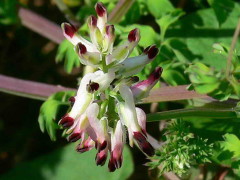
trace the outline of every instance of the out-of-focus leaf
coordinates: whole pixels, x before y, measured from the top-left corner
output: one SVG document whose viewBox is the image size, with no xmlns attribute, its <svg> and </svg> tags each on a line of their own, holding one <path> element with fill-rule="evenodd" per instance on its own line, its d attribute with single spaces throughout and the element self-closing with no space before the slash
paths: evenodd
<svg viewBox="0 0 240 180">
<path fill-rule="evenodd" d="M 240 141 L 238 137 L 236 135 L 232 134 L 225 134 L 224 137 L 224 142 L 223 140 L 220 144 L 223 149 L 223 150 L 228 151 L 233 153 L 233 157 L 238 158 L 240 158 Z"/>
<path fill-rule="evenodd" d="M 234 4 L 232 0 L 208 0 L 208 2 L 211 6 L 213 9 L 218 20 L 220 27 L 221 25 L 221 24 L 225 22 L 232 10 L 233 10 Z"/>
<path fill-rule="evenodd" d="M 56 131 L 59 127 L 57 124 L 57 120 L 59 120 L 65 111 L 68 106 L 68 104 L 66 103 L 69 98 L 69 97 L 73 96 L 75 92 L 71 91 L 68 91 L 64 92 L 59 92 L 54 94 L 47 99 L 42 105 L 40 109 L 40 111 L 38 119 L 39 125 L 42 132 L 45 132 L 45 129 L 49 135 L 51 139 L 51 140 L 55 141 L 56 139 Z"/>
<path fill-rule="evenodd" d="M 195 89 L 198 93 L 203 94 L 207 94 L 212 92 L 219 87 L 220 83 L 218 82 L 214 82 L 216 83 L 206 84 L 200 84 L 195 86 Z"/>
<path fill-rule="evenodd" d="M 147 0 L 147 2 L 148 8 L 150 12 L 154 17 L 158 19 L 159 18 L 163 16 L 165 14 L 169 12 L 174 10 L 174 8 L 170 1 L 168 0 Z"/>
<path fill-rule="evenodd" d="M 1 0 L 0 3 L 0 24 L 8 25 L 16 23 L 18 20 L 17 11 L 17 7 L 18 1 L 16 0 Z"/>
<path fill-rule="evenodd" d="M 70 73 L 74 67 L 79 67 L 80 65 L 80 61 L 78 56 L 74 50 L 74 48 L 72 44 L 69 41 L 65 40 L 59 45 L 59 46 L 56 57 L 56 63 L 64 61 L 64 68 L 66 71 L 66 72 Z"/>
<path fill-rule="evenodd" d="M 160 33 L 161 39 L 162 40 L 163 40 L 165 36 L 165 34 L 170 25 L 177 21 L 179 18 L 185 14 L 185 12 L 180 9 L 175 9 L 175 10 L 167 14 L 156 20 L 156 21 L 159 26 L 161 30 L 161 35 Z"/>
<path fill-rule="evenodd" d="M 187 82 L 184 76 L 179 72 L 175 70 L 166 69 L 162 74 L 162 77 L 164 80 L 165 81 L 169 84 L 174 86 L 186 84 Z"/>
<path fill-rule="evenodd" d="M 190 14 L 182 18 L 176 26 L 180 24 L 181 28 L 177 30 L 169 29 L 166 35 L 168 37 L 179 37 L 186 42 L 188 49 L 194 54 L 201 55 L 200 57 L 196 56 L 194 60 L 200 61 L 218 70 L 225 69 L 226 67 L 226 57 L 221 54 L 213 53 L 212 45 L 215 43 L 219 43 L 224 44 L 230 46 L 232 39 L 233 34 L 238 22 L 239 17 L 240 7 L 239 3 L 235 3 L 233 9 L 225 21 L 219 29 L 219 24 L 213 9 L 211 8 L 197 11 L 196 13 Z M 236 45 L 236 53 L 239 53 L 240 45 L 239 40 Z"/>
<path fill-rule="evenodd" d="M 88 152 L 82 154 L 76 153 L 75 148 L 76 144 L 70 144 L 51 153 L 40 157 L 29 162 L 24 163 L 20 164 L 15 168 L 6 174 L 0 177 L 1 180 L 9 180 L 13 179 L 24 180 L 28 177 L 35 180 L 44 180 L 42 179 L 51 180 L 67 180 L 65 179 L 74 180 L 120 180 L 124 180 L 128 178 L 132 174 L 134 166 L 131 154 L 127 146 L 124 148 L 123 159 L 123 164 L 121 168 L 112 173 L 108 172 L 107 163 L 102 167 L 96 166 L 95 160 L 96 150 L 92 150 Z"/>
<path fill-rule="evenodd" d="M 63 0 L 63 2 L 67 5 L 71 7 L 75 7 L 80 5 L 81 4 L 81 0 Z"/>
</svg>

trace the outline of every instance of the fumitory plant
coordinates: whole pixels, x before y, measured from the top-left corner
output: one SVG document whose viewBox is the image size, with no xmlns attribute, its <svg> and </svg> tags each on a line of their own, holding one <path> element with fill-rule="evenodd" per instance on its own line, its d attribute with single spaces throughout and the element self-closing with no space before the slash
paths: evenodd
<svg viewBox="0 0 240 180">
<path fill-rule="evenodd" d="M 150 63 L 157 55 L 159 51 L 155 44 L 145 48 L 142 54 L 136 57 L 129 57 L 134 48 L 138 43 L 140 39 L 140 34 L 139 29 L 135 28 L 129 32 L 127 40 L 114 48 L 115 32 L 114 25 L 107 24 L 107 12 L 102 3 L 97 3 L 95 7 L 98 17 L 92 16 L 88 17 L 88 25 L 90 32 L 91 43 L 78 34 L 74 26 L 63 22 L 62 27 L 64 35 L 75 47 L 75 51 L 79 56 L 81 63 L 92 67 L 98 69 L 96 72 L 86 74 L 81 80 L 76 96 L 71 98 L 72 106 L 71 110 L 59 121 L 59 125 L 68 130 L 66 132 L 68 141 L 73 142 L 77 141 L 81 139 L 79 144 L 76 149 L 79 152 L 85 152 L 95 147 L 98 151 L 96 158 L 96 165 L 103 165 L 107 158 L 109 152 L 110 158 L 108 165 L 109 171 L 114 171 L 122 166 L 122 157 L 123 147 L 126 141 L 126 136 L 128 136 L 130 147 L 135 142 L 144 153 L 149 156 L 154 156 L 154 149 L 148 140 L 146 129 L 146 114 L 142 109 L 135 107 L 135 103 L 141 101 L 141 99 L 147 96 L 149 92 L 159 79 L 162 72 L 162 67 L 157 67 L 147 80 L 140 81 L 134 75 L 142 70 L 146 64 Z"/>
<path fill-rule="evenodd" d="M 240 29 L 240 2 L 236 0 L 195 0 L 191 1 L 181 0 L 102 0 L 102 4 L 96 0 L 53 0 L 49 1 L 39 0 L 0 0 L 0 96 L 2 102 L 0 106 L 0 137 L 1 141 L 0 156 L 0 179 L 24 179 L 31 176 L 33 180 L 54 179 L 62 180 L 69 179 L 82 179 L 115 180 L 136 179 L 205 180 L 240 179 L 240 106 L 239 102 L 240 94 L 240 43 L 239 39 Z M 40 132 L 48 133 L 49 137 Z M 40 129 L 37 125 L 37 116 Z"/>
</svg>

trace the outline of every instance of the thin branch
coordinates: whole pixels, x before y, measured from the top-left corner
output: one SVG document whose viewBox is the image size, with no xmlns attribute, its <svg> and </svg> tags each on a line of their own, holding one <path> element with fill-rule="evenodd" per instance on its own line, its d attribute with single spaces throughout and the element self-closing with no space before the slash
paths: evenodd
<svg viewBox="0 0 240 180">
<path fill-rule="evenodd" d="M 230 76 L 230 72 L 231 70 L 232 60 L 233 52 L 237 42 L 239 34 L 240 34 L 240 19 L 239 17 L 238 23 L 235 30 L 231 44 L 227 59 L 226 75 L 227 80 Z"/>
<path fill-rule="evenodd" d="M 153 89 L 148 97 L 143 99 L 143 103 L 161 102 L 168 101 L 185 100 L 189 99 L 202 98 L 208 98 L 212 100 L 214 100 L 208 96 L 203 94 L 199 94 L 194 91 L 191 91 L 187 90 L 188 85 L 178 85 L 180 86 L 170 87 L 168 86 L 162 87 L 158 89 Z"/>
<path fill-rule="evenodd" d="M 77 90 L 75 89 L 63 87 L 59 85 L 50 85 L 48 84 L 19 79 L 2 75 L 0 75 L 0 91 L 12 94 L 16 94 L 23 97 L 28 97 L 28 98 L 45 100 L 49 96 L 53 93 L 60 91 L 69 90 Z M 186 90 L 186 86 L 177 86 L 175 87 L 165 87 L 152 90 L 147 98 L 144 99 L 142 103 L 160 102 L 167 101 L 173 101 L 190 99 L 197 98 L 205 98 L 209 96 L 204 95 L 200 95 L 193 91 L 190 91 Z M 174 97 L 172 97 L 173 95 L 174 93 Z"/>
<path fill-rule="evenodd" d="M 216 118 L 220 119 L 233 118 L 237 118 L 237 114 L 235 109 L 233 108 L 223 109 L 199 108 L 190 108 L 188 109 L 181 109 L 166 111 L 159 112 L 155 113 L 151 113 L 147 115 L 147 120 L 148 122 L 152 122 L 162 120 L 175 118 L 192 117 L 199 117 Z"/>
<path fill-rule="evenodd" d="M 119 0 L 119 1 L 116 6 L 112 11 L 109 16 L 108 20 L 112 23 L 116 23 L 120 22 L 121 18 L 125 15 L 130 8 L 134 2 L 136 0 Z"/>
<path fill-rule="evenodd" d="M 75 26 L 78 27 L 81 25 L 79 23 L 72 12 L 62 0 L 54 0 L 54 1 L 59 9 L 65 16 L 68 21 Z"/>
<path fill-rule="evenodd" d="M 59 85 L 51 85 L 43 83 L 36 82 L 25 80 L 14 78 L 2 75 L 0 75 L 0 91 L 3 92 L 20 96 L 34 99 L 45 100 L 53 93 L 55 93 L 59 91 L 71 90 L 75 90 L 76 89 L 66 88 Z"/>
<path fill-rule="evenodd" d="M 22 24 L 26 27 L 48 39 L 58 44 L 62 42 L 65 39 L 61 30 L 60 26 L 39 15 L 35 13 L 30 10 L 20 7 L 19 10 L 18 14 L 21 20 Z"/>
</svg>

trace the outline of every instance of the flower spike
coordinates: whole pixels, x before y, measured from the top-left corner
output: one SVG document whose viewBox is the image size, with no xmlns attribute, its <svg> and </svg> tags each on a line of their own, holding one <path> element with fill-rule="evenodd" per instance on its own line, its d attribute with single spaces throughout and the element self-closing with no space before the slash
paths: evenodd
<svg viewBox="0 0 240 180">
<path fill-rule="evenodd" d="M 90 150 L 95 147 L 97 150 L 95 161 L 97 165 L 103 166 L 107 160 L 108 152 L 110 155 L 108 166 L 109 171 L 112 172 L 122 167 L 123 159 L 123 150 L 127 135 L 129 138 L 129 143 L 131 147 L 135 144 L 148 156 L 154 155 L 154 149 L 148 140 L 146 128 L 146 115 L 143 110 L 135 106 L 135 103 L 140 101 L 149 94 L 149 92 L 158 81 L 162 72 L 162 67 L 157 68 L 146 80 L 139 82 L 139 78 L 134 75 L 141 71 L 147 64 L 154 60 L 159 52 L 159 50 L 155 45 L 147 46 L 141 55 L 134 57 L 129 57 L 140 40 L 140 32 L 138 28 L 133 29 L 129 32 L 126 40 L 122 43 L 114 47 L 115 35 L 115 29 L 114 25 L 107 24 L 107 11 L 103 4 L 99 2 L 95 6 L 97 17 L 91 15 L 87 21 L 91 43 L 78 34 L 78 30 L 72 25 L 68 23 L 62 23 L 63 34 L 73 45 L 81 63 L 90 66 L 95 72 L 85 74 L 81 80 L 76 95 L 69 99 L 71 106 L 70 111 L 59 121 L 59 125 L 66 129 L 65 133 L 69 142 L 79 142 L 76 148 L 77 152 L 82 153 Z"/>
</svg>

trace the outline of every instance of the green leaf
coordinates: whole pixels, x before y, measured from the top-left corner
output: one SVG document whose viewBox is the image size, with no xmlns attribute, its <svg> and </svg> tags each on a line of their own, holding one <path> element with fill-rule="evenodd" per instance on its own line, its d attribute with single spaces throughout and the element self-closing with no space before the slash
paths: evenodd
<svg viewBox="0 0 240 180">
<path fill-rule="evenodd" d="M 16 23 L 18 20 L 17 11 L 17 7 L 18 1 L 16 0 L 1 0 L 0 3 L 0 24 L 8 25 Z"/>
<path fill-rule="evenodd" d="M 179 85 L 183 85 L 187 83 L 187 82 L 184 76 L 179 72 L 175 70 L 171 70 L 168 69 L 164 70 L 164 71 L 162 75 L 162 77 L 164 80 L 165 81 L 169 84 L 175 86 Z"/>
<path fill-rule="evenodd" d="M 147 5 L 150 12 L 155 18 L 160 18 L 165 14 L 169 12 L 174 10 L 174 8 L 170 1 L 168 0 L 147 0 Z"/>
<path fill-rule="evenodd" d="M 216 83 L 207 84 L 203 84 L 195 85 L 195 89 L 198 93 L 203 94 L 207 94 L 212 92 L 218 88 L 220 84 L 219 82 L 214 82 Z"/>
<path fill-rule="evenodd" d="M 74 50 L 74 48 L 72 44 L 69 41 L 65 40 L 59 45 L 59 46 L 56 57 L 56 63 L 64 61 L 64 68 L 68 74 L 69 73 L 70 73 L 74 67 L 78 67 L 80 66 L 80 62 L 79 58 L 77 54 Z"/>
<path fill-rule="evenodd" d="M 60 119 L 64 112 L 66 112 L 68 105 L 67 100 L 76 92 L 71 91 L 68 91 L 64 92 L 60 92 L 56 93 L 51 96 L 44 102 L 40 108 L 40 111 L 38 119 L 39 125 L 42 132 L 45 132 L 45 129 L 49 135 L 51 140 L 54 141 L 56 140 L 56 130 L 60 127 L 57 125 L 57 121 Z"/>
<path fill-rule="evenodd" d="M 158 19 L 156 21 L 159 26 L 161 30 L 161 40 L 163 40 L 165 36 L 165 34 L 170 25 L 176 22 L 179 18 L 185 14 L 185 12 L 180 9 L 175 9 L 174 11 L 170 12 L 171 13 L 165 15 Z"/>
<path fill-rule="evenodd" d="M 96 165 L 95 160 L 96 150 L 94 149 L 88 152 L 82 154 L 76 153 L 75 148 L 76 144 L 69 144 L 63 148 L 59 148 L 59 149 L 51 153 L 41 156 L 38 158 L 31 161 L 19 164 L 18 166 L 6 174 L 0 177 L 1 180 L 8 180 L 12 179 L 25 180 L 27 176 L 35 180 L 44 180 L 42 179 L 51 180 L 67 180 L 65 179 L 74 180 L 110 180 L 124 180 L 128 178 L 132 174 L 134 166 L 132 157 L 130 151 L 127 146 L 124 148 L 123 159 L 123 164 L 121 168 L 112 173 L 108 172 L 107 163 L 102 167 Z"/>
<path fill-rule="evenodd" d="M 233 10 L 231 12 L 225 21 L 219 29 L 219 24 L 214 12 L 212 8 L 200 10 L 194 13 L 184 16 L 179 22 L 180 28 L 168 30 L 167 37 L 178 37 L 186 42 L 188 49 L 194 54 L 199 55 L 194 57 L 191 61 L 200 61 L 215 68 L 217 70 L 221 70 L 226 68 L 226 57 L 221 54 L 213 53 L 212 47 L 214 43 L 219 43 L 230 46 L 232 39 L 233 34 L 238 22 L 239 17 L 240 7 L 239 3 L 235 3 Z M 240 47 L 240 41 L 238 41 L 235 49 L 237 52 Z"/>
<path fill-rule="evenodd" d="M 223 149 L 223 150 L 232 152 L 233 153 L 233 157 L 238 158 L 240 158 L 240 141 L 238 137 L 236 135 L 232 134 L 225 134 L 224 136 L 224 140 L 226 141 L 222 141 L 220 144 Z"/>
<path fill-rule="evenodd" d="M 221 25 L 221 24 L 225 22 L 227 19 L 232 10 L 233 10 L 234 4 L 232 0 L 208 0 L 208 2 L 213 9 L 218 20 L 220 27 Z"/>
</svg>

